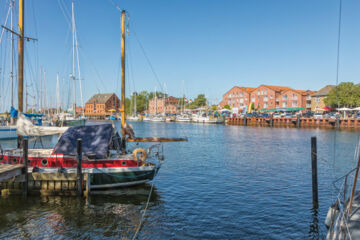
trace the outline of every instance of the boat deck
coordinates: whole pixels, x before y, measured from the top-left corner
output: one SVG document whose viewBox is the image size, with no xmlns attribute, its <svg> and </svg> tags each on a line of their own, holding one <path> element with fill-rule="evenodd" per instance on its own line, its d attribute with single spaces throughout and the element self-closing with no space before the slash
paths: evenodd
<svg viewBox="0 0 360 240">
<path fill-rule="evenodd" d="M 351 239 L 360 239 L 360 193 L 358 192 L 355 196 L 353 202 L 351 214 L 347 222 L 348 227 L 350 235 L 351 235 Z"/>
</svg>

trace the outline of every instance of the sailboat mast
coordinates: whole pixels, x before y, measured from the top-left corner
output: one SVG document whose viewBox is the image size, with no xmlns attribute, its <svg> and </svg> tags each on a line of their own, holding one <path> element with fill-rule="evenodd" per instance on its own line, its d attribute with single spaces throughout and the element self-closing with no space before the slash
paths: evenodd
<svg viewBox="0 0 360 240">
<path fill-rule="evenodd" d="M 73 117 L 76 118 L 76 90 L 75 73 L 75 25 L 74 8 L 74 2 L 72 2 L 72 30 L 73 52 L 72 50 L 73 56 L 73 65 L 71 77 L 73 81 L 73 93 L 74 97 L 73 101 Z"/>
<path fill-rule="evenodd" d="M 121 88 L 122 86 L 121 93 L 121 125 L 123 129 L 125 126 L 125 18 L 126 12 L 123 10 L 121 14 L 122 30 L 121 49 L 121 70 L 122 68 L 121 77 Z M 125 136 L 126 135 L 122 134 L 123 140 L 125 140 Z"/>
<path fill-rule="evenodd" d="M 18 64 L 18 110 L 19 112 L 23 112 L 23 89 L 24 85 L 23 78 L 24 56 L 24 0 L 19 0 L 19 23 L 18 21 L 19 27 L 19 45 L 18 49 L 19 53 Z"/>
<path fill-rule="evenodd" d="M 12 108 L 14 105 L 14 81 L 13 77 L 14 75 L 13 71 L 14 47 L 14 40 L 13 31 L 14 17 L 14 13 L 15 7 L 14 0 L 11 0 L 10 4 L 11 8 L 11 55 L 10 53 L 11 61 L 10 75 L 11 89 L 11 104 Z"/>
</svg>

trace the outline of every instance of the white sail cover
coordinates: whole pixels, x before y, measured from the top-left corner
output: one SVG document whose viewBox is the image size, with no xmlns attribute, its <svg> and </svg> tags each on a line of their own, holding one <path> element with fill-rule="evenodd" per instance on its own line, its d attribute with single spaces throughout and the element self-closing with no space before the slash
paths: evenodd
<svg viewBox="0 0 360 240">
<path fill-rule="evenodd" d="M 50 135 L 61 134 L 65 132 L 69 127 L 62 127 L 42 126 L 37 126 L 33 125 L 31 121 L 25 117 L 22 113 L 19 113 L 16 125 L 18 135 L 27 136 L 35 136 L 33 137 L 40 136 L 46 136 Z"/>
</svg>

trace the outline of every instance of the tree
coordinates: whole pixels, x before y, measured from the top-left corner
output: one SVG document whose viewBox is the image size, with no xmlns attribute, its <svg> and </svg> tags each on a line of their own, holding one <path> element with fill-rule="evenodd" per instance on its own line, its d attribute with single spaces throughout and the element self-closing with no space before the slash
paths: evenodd
<svg viewBox="0 0 360 240">
<path fill-rule="evenodd" d="M 207 104 L 207 100 L 205 96 L 205 94 L 200 94 L 196 97 L 198 98 L 195 98 L 193 103 L 195 107 L 199 107 L 206 106 Z"/>
<path fill-rule="evenodd" d="M 230 110 L 231 109 L 229 105 L 225 105 L 224 108 L 225 109 L 226 109 Z"/>
<path fill-rule="evenodd" d="M 218 109 L 217 105 L 212 105 L 211 108 L 211 110 L 216 111 Z"/>
<path fill-rule="evenodd" d="M 353 107 L 360 106 L 360 86 L 355 84 L 351 82 L 342 82 L 337 86 L 330 91 L 328 95 L 324 100 L 324 102 L 327 106 L 336 107 Z"/>
</svg>

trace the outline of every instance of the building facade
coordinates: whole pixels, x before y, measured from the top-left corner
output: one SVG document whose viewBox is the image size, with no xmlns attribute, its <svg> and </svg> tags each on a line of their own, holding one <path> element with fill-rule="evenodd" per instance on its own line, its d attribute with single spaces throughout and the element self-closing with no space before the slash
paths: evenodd
<svg viewBox="0 0 360 240">
<path fill-rule="evenodd" d="M 177 98 L 170 96 L 171 97 L 163 98 L 153 98 L 150 100 L 149 101 L 149 105 L 148 112 L 154 115 L 157 114 L 164 114 L 162 113 L 169 114 L 175 114 L 179 113 L 179 102 Z"/>
<path fill-rule="evenodd" d="M 313 92 L 309 90 L 297 90 L 282 86 L 262 85 L 256 88 L 240 87 L 235 86 L 223 95 L 223 99 L 219 105 L 223 107 L 228 104 L 231 108 L 239 108 L 239 110 L 252 103 L 255 110 L 268 109 L 273 109 L 296 108 L 303 108 L 309 110 L 311 109 L 311 96 Z"/>
<path fill-rule="evenodd" d="M 323 107 L 325 107 L 326 106 L 324 102 L 324 100 L 332 89 L 336 86 L 333 85 L 328 85 L 322 88 L 318 91 L 311 95 L 311 111 L 317 112 L 322 111 L 323 111 Z"/>
<path fill-rule="evenodd" d="M 106 94 L 96 94 L 91 97 L 86 103 L 85 106 L 85 115 L 88 117 L 98 117 L 100 118 L 108 116 L 113 115 L 120 112 L 120 106 L 121 108 L 120 100 L 116 95 L 115 93 L 108 93 Z"/>
<path fill-rule="evenodd" d="M 219 105 L 223 108 L 226 105 L 233 109 L 233 108 L 237 108 L 240 110 L 249 105 L 250 99 L 250 93 L 256 88 L 234 86 L 236 87 L 234 87 L 224 94 L 222 100 Z"/>
</svg>

